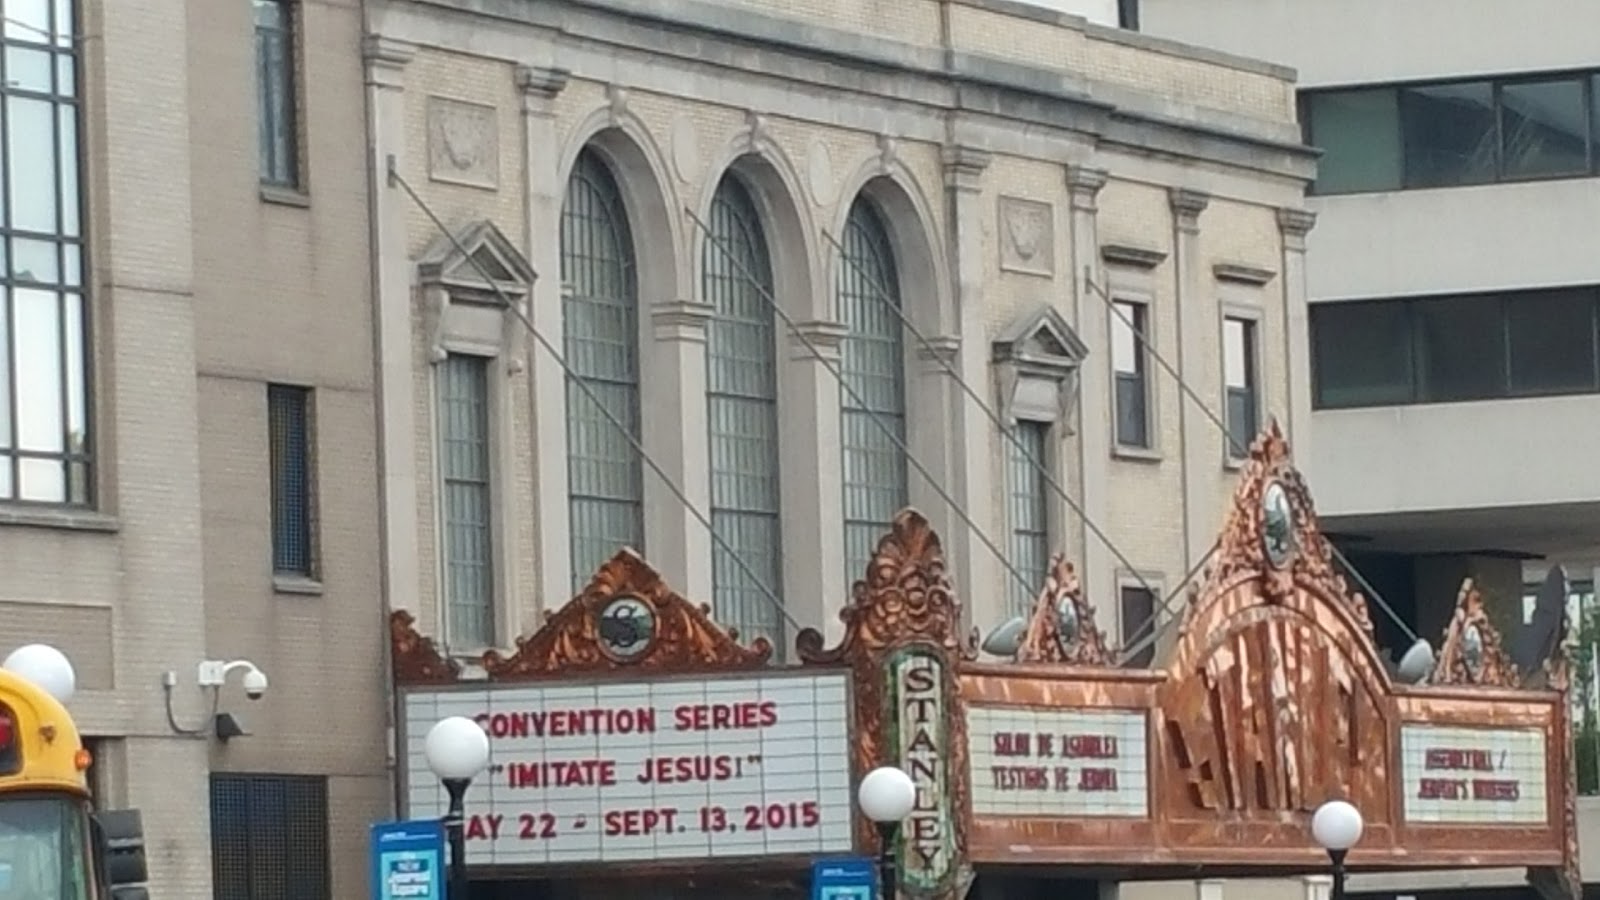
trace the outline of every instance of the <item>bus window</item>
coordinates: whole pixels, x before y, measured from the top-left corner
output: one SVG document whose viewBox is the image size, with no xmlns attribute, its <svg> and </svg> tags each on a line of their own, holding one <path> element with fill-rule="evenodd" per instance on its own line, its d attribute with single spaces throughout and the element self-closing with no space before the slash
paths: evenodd
<svg viewBox="0 0 1600 900">
<path fill-rule="evenodd" d="M 88 900 L 92 897 L 90 855 L 87 833 L 87 813 L 80 800 L 63 797 L 31 797 L 27 798 L 0 798 L 0 900 Z"/>
</svg>

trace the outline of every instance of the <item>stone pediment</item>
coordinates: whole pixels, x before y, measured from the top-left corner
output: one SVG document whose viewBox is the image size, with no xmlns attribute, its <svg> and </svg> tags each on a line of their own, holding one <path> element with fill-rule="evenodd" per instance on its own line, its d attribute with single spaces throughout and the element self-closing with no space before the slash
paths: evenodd
<svg viewBox="0 0 1600 900">
<path fill-rule="evenodd" d="M 516 297 L 525 294 L 538 276 L 524 256 L 492 221 L 486 219 L 474 222 L 448 235 L 441 235 L 429 244 L 417 262 L 419 277 L 423 283 L 441 285 L 453 291 L 468 290 L 491 292 L 495 286 Z"/>
<path fill-rule="evenodd" d="M 1077 368 L 1088 355 L 1088 349 L 1067 321 L 1053 306 L 1045 305 L 1015 321 L 993 341 L 993 358 L 995 362 L 1014 364 L 1021 369 L 1063 373 Z"/>
</svg>

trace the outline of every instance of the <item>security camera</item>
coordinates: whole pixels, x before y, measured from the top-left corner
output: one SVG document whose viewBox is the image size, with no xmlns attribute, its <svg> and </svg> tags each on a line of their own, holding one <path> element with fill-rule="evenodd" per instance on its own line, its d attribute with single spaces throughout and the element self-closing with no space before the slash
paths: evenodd
<svg viewBox="0 0 1600 900">
<path fill-rule="evenodd" d="M 252 668 L 243 675 L 242 685 L 248 699 L 253 701 L 261 699 L 268 689 L 269 683 L 266 675 L 258 669 Z"/>
</svg>

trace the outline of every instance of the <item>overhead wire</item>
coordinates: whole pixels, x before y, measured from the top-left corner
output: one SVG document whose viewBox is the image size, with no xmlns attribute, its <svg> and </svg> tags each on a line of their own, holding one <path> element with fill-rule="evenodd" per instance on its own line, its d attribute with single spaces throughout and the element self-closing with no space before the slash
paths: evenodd
<svg viewBox="0 0 1600 900">
<path fill-rule="evenodd" d="M 762 296 L 789 330 L 832 376 L 851 400 L 859 405 L 873 424 L 886 436 L 956 515 L 1028 594 L 1037 591 L 1039 586 L 1031 583 L 1010 562 L 1006 555 L 948 491 L 933 476 L 902 439 L 846 380 L 835 362 L 829 359 L 803 331 L 762 282 L 711 230 L 707 224 L 691 209 L 685 208 L 685 213 L 707 239 L 739 270 L 739 274 Z"/>
<path fill-rule="evenodd" d="M 1115 558 L 1133 581 L 1153 598 L 1160 599 L 1160 609 L 1168 610 L 1172 599 L 1181 592 L 1188 578 L 1169 594 L 1156 590 L 1076 499 L 1066 492 L 1049 468 L 1034 456 L 981 394 L 976 391 L 891 297 L 887 288 L 876 275 L 851 258 L 836 235 L 824 228 L 823 236 L 874 292 L 882 304 L 889 308 L 932 360 L 938 364 L 995 426 L 1004 440 L 1008 441 L 1054 494 L 1067 504 L 1083 525 Z M 1038 590 L 1038 586 L 1030 586 L 1030 592 Z"/>
<path fill-rule="evenodd" d="M 792 615 L 771 587 L 766 584 L 715 529 L 709 516 L 699 510 L 618 416 L 606 407 L 597 394 L 569 365 L 564 356 L 536 326 L 519 305 L 509 297 L 483 265 L 445 225 L 432 209 L 400 174 L 392 156 L 387 160 L 389 182 L 400 186 L 439 231 L 488 284 L 498 298 L 542 348 L 560 367 L 572 385 L 576 386 L 603 416 L 622 435 L 648 468 L 658 477 L 673 496 L 707 531 L 713 543 L 726 554 L 796 632 L 804 627 Z"/>
<path fill-rule="evenodd" d="M 1119 309 L 1110 294 L 1094 281 L 1090 267 L 1084 267 L 1084 281 L 1110 310 L 1121 321 L 1136 335 L 1140 346 L 1170 374 L 1179 387 L 1217 428 L 1227 442 L 1234 456 L 1243 458 L 1247 453 L 1247 448 L 1240 446 L 1222 419 L 1192 388 L 1182 376 L 1156 349 L 1136 323 Z M 1417 635 L 1348 560 L 1332 541 L 1327 541 L 1331 554 L 1396 625 L 1413 641 L 1419 640 Z M 1155 637 L 1173 627 L 1176 620 L 1169 619 Z"/>
</svg>

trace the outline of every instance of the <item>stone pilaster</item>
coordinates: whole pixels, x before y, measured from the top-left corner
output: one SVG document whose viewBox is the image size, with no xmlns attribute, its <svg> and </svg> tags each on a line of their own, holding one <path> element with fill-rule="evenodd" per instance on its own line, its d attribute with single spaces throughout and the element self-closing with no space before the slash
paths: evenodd
<svg viewBox="0 0 1600 900">
<path fill-rule="evenodd" d="M 373 310 L 377 364 L 378 440 L 385 595 L 391 608 L 405 608 L 420 613 L 419 594 L 422 583 L 418 526 L 420 507 L 418 494 L 416 396 L 413 362 L 412 279 L 407 230 L 411 201 L 401 188 L 390 182 L 389 171 L 406 172 L 405 69 L 416 52 L 413 45 L 372 34 L 362 41 L 367 101 L 373 227 L 370 233 L 373 279 Z M 437 633 L 436 620 L 422 619 L 428 629 Z"/>
<path fill-rule="evenodd" d="M 642 425 L 645 446 L 670 480 L 682 490 L 690 505 L 686 507 L 654 473 L 645 472 L 645 524 L 650 562 L 682 595 L 707 603 L 712 595 L 712 543 L 706 526 L 690 511 L 690 507 L 708 515 L 711 506 L 709 464 L 709 432 L 705 426 L 707 405 L 706 346 L 708 324 L 714 313 L 712 305 L 692 300 L 671 299 L 656 302 L 648 309 L 653 340 L 641 354 L 651 386 L 652 401 L 642 405 Z"/>
<path fill-rule="evenodd" d="M 523 66 L 514 73 L 521 96 L 523 134 L 521 167 L 524 173 L 525 255 L 539 277 L 530 290 L 528 313 L 536 330 L 559 350 L 563 347 L 562 297 L 560 279 L 560 227 L 565 174 L 553 149 L 561 144 L 552 105 L 567 83 L 568 73 L 563 69 Z M 534 547 L 535 605 L 549 610 L 570 599 L 572 582 L 567 479 L 565 372 L 549 352 L 539 347 L 529 354 L 530 439 L 532 444 Z"/>
<path fill-rule="evenodd" d="M 787 606 L 798 621 L 806 623 L 837 621 L 836 611 L 846 597 L 850 580 L 861 577 L 859 572 L 848 576 L 845 569 L 841 415 L 841 386 L 836 374 L 848 328 L 830 320 L 799 321 L 789 336 L 788 384 L 780 430 L 783 439 L 781 484 L 783 492 L 785 556 L 790 559 L 814 561 L 816 566 L 785 565 L 783 595 Z"/>
<path fill-rule="evenodd" d="M 992 158 L 987 152 L 964 146 L 947 146 L 943 152 L 950 258 L 954 276 L 956 333 L 962 336 L 954 352 L 953 368 L 982 397 L 990 384 L 983 297 L 986 272 L 983 232 L 993 204 L 983 201 L 982 182 Z M 988 416 L 947 373 L 937 394 L 947 412 L 949 433 L 969 436 L 967 440 L 955 441 L 946 471 L 931 470 L 963 510 L 979 525 L 994 522 L 993 441 L 977 438 L 995 431 Z M 913 480 L 913 496 L 944 535 L 960 595 L 970 599 L 966 612 L 974 622 L 987 622 L 1000 613 L 1001 567 L 988 550 L 932 490 L 915 491 L 921 480 Z"/>
<path fill-rule="evenodd" d="M 1079 500 L 1085 517 L 1098 524 L 1109 520 L 1108 472 L 1112 443 L 1112 410 L 1114 401 L 1111 380 L 1109 310 L 1100 291 L 1106 289 L 1100 266 L 1097 226 L 1097 196 L 1108 180 L 1106 170 L 1074 165 L 1067 167 L 1066 178 L 1070 198 L 1072 263 L 1075 292 L 1075 328 L 1090 353 L 1079 371 L 1078 442 L 1081 483 Z M 1115 568 L 1113 553 L 1086 527 L 1080 527 L 1081 547 L 1074 548 L 1086 597 L 1114 598 Z M 1114 641 L 1121 641 L 1120 604 L 1104 599 L 1096 609 L 1102 627 L 1108 629 Z M 1063 507 L 1061 516 L 1076 515 Z"/>
<path fill-rule="evenodd" d="M 1209 195 L 1195 190 L 1170 188 L 1169 201 L 1172 213 L 1178 344 L 1175 363 L 1181 379 L 1203 403 L 1225 416 L 1221 400 L 1220 369 L 1206 364 L 1211 356 L 1220 359 L 1220 331 L 1216 322 L 1217 301 L 1209 290 L 1208 275 L 1201 257 L 1200 214 L 1209 206 Z M 1220 434 L 1215 423 L 1195 406 L 1195 397 L 1184 396 L 1180 402 L 1181 466 L 1184 495 L 1185 569 L 1193 567 L 1208 551 L 1216 528 L 1218 497 L 1216 474 L 1220 471 L 1225 435 Z M 1219 348 L 1215 355 L 1202 352 L 1206 347 Z"/>
<path fill-rule="evenodd" d="M 1310 459 L 1312 400 L 1312 390 L 1306 261 L 1307 235 L 1316 223 L 1316 213 L 1298 208 L 1278 209 L 1277 217 L 1282 241 L 1281 279 L 1286 327 L 1282 351 L 1288 362 L 1288 435 L 1298 460 L 1304 465 Z"/>
</svg>

